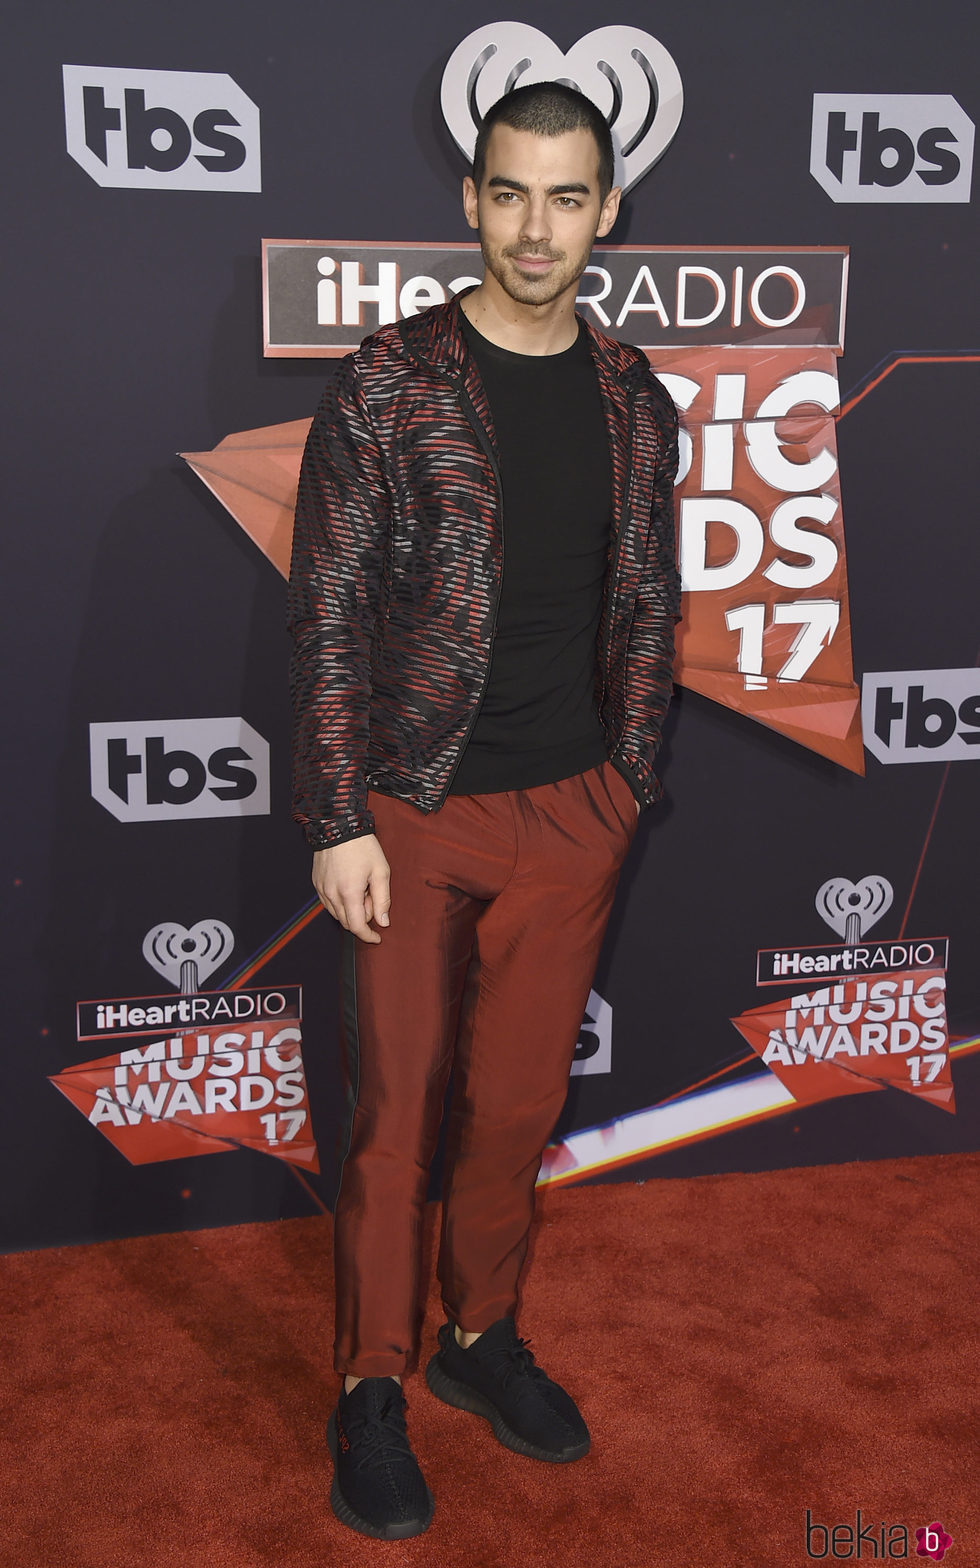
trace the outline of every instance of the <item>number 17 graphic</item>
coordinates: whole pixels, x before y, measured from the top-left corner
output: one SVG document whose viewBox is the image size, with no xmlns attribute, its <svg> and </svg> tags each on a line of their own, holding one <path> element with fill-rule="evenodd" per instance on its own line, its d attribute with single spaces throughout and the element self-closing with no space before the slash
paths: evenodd
<svg viewBox="0 0 980 1568">
<path fill-rule="evenodd" d="M 800 630 L 793 642 L 789 656 L 774 678 L 781 681 L 799 681 L 804 677 L 824 647 L 829 646 L 840 620 L 840 601 L 815 599 L 778 603 L 772 607 L 772 624 L 799 624 Z M 728 611 L 725 617 L 727 628 L 739 631 L 738 670 L 744 675 L 746 688 L 750 689 L 765 684 L 762 668 L 767 605 L 756 601 Z"/>
</svg>

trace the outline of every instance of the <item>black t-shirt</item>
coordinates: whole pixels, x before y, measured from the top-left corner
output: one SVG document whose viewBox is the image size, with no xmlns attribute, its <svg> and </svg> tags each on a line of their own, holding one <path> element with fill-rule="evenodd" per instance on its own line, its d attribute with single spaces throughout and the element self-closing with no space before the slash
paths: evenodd
<svg viewBox="0 0 980 1568">
<path fill-rule="evenodd" d="M 463 317 L 463 329 L 483 381 L 494 425 L 503 493 L 503 574 L 489 679 L 477 718 L 450 788 L 450 793 L 479 793 L 528 788 L 581 773 L 604 762 L 608 751 L 596 708 L 597 637 L 609 539 L 612 475 L 608 436 L 594 363 L 584 327 L 569 350 L 546 356 L 519 355 L 490 343 Z"/>
</svg>

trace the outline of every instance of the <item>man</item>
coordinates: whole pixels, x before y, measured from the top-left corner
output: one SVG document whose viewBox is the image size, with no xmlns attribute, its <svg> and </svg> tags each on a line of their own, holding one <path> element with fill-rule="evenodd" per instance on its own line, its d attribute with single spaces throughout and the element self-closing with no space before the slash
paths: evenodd
<svg viewBox="0 0 980 1568">
<path fill-rule="evenodd" d="M 362 1533 L 391 1540 L 424 1531 L 434 1506 L 408 1441 L 400 1379 L 418 1359 L 420 1224 L 450 1069 L 455 1087 L 448 1116 L 439 1276 L 447 1318 L 425 1377 L 438 1398 L 486 1418 L 501 1443 L 538 1461 L 569 1462 L 588 1452 L 589 1433 L 571 1397 L 545 1375 L 516 1331 L 517 1293 L 541 1156 L 566 1096 L 568 1073 L 616 883 L 641 808 L 661 793 L 653 766 L 669 696 L 679 593 L 672 536 L 677 414 L 640 352 L 598 334 L 575 315 L 575 292 L 594 240 L 610 232 L 619 207 L 608 127 L 593 103 L 569 87 L 546 83 L 514 90 L 487 113 L 462 195 L 467 222 L 480 233 L 486 277 L 458 299 L 376 333 L 344 361 L 315 418 L 302 464 L 290 589 L 295 727 L 295 812 L 314 851 L 313 885 L 345 932 L 343 1031 L 349 1091 L 348 1136 L 335 1215 L 336 1368 L 345 1378 L 327 1433 L 336 1468 L 330 1501 L 339 1518 Z"/>
</svg>

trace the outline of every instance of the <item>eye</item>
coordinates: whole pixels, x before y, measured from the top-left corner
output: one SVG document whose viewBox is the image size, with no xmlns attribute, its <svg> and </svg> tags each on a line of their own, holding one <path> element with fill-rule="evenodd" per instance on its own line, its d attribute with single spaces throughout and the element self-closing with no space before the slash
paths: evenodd
<svg viewBox="0 0 980 1568">
<path fill-rule="evenodd" d="M 559 206 L 565 209 L 574 209 L 581 205 L 575 197 L 564 195 L 557 198 Z"/>
</svg>

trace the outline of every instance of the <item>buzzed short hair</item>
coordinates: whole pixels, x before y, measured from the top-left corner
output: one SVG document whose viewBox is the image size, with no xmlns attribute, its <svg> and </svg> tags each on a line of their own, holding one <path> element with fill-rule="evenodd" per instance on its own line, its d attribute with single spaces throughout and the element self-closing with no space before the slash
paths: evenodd
<svg viewBox="0 0 980 1568">
<path fill-rule="evenodd" d="M 611 132 L 599 108 L 583 93 L 560 82 L 545 82 L 516 87 L 492 105 L 480 125 L 474 149 L 472 177 L 478 192 L 486 173 L 486 150 L 493 126 L 500 124 L 541 136 L 555 137 L 583 128 L 592 134 L 598 149 L 598 176 L 600 200 L 604 201 L 613 185 L 614 171 L 614 153 Z"/>
</svg>

